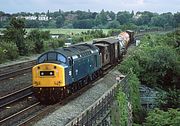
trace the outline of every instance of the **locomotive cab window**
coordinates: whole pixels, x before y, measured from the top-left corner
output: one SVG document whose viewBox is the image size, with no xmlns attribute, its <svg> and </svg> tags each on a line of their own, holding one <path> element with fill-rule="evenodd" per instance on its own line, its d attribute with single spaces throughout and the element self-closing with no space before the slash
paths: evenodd
<svg viewBox="0 0 180 126">
<path fill-rule="evenodd" d="M 52 53 L 48 53 L 48 61 L 56 61 L 56 57 L 57 53 L 51 52 Z"/>
<path fill-rule="evenodd" d="M 41 63 L 47 61 L 47 54 L 42 55 L 38 60 L 38 63 Z"/>
<path fill-rule="evenodd" d="M 66 63 L 66 59 L 62 54 L 58 54 L 57 59 L 59 61 L 63 63 Z"/>
<path fill-rule="evenodd" d="M 66 58 L 61 54 L 54 52 L 50 52 L 48 53 L 47 53 L 43 55 L 38 59 L 38 63 L 42 63 L 48 61 L 58 61 L 64 63 L 66 63 Z"/>
</svg>

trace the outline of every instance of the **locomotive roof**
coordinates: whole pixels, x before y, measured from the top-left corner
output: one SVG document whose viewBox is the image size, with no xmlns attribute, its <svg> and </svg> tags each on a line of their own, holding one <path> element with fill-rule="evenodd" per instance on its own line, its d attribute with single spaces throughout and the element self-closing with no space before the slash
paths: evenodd
<svg viewBox="0 0 180 126">
<path fill-rule="evenodd" d="M 95 41 L 93 44 L 98 43 L 106 43 L 111 44 L 118 43 L 118 40 L 114 38 L 105 38 L 107 39 L 103 39 Z"/>
<path fill-rule="evenodd" d="M 91 54 L 97 52 L 98 48 L 96 46 L 85 43 L 85 44 L 74 45 L 69 47 L 65 47 L 56 49 L 54 50 L 62 54 L 67 57 L 71 57 L 76 55 L 79 56 L 81 55 L 81 57 L 86 55 Z"/>
</svg>

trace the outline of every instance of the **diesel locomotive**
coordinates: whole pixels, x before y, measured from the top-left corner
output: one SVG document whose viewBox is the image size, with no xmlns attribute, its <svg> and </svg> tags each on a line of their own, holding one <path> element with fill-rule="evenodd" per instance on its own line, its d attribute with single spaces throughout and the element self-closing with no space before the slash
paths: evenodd
<svg viewBox="0 0 180 126">
<path fill-rule="evenodd" d="M 32 79 L 33 91 L 36 97 L 40 102 L 47 103 L 53 103 L 58 101 L 78 90 L 102 74 L 107 69 L 111 66 L 117 64 L 122 58 L 127 49 L 128 45 L 134 41 L 134 32 L 129 30 L 119 34 L 117 38 L 110 38 L 97 40 L 93 42 L 93 44 L 86 44 L 73 45 L 69 47 L 64 47 L 48 51 L 39 56 L 37 60 L 37 64 L 32 69 Z"/>
</svg>

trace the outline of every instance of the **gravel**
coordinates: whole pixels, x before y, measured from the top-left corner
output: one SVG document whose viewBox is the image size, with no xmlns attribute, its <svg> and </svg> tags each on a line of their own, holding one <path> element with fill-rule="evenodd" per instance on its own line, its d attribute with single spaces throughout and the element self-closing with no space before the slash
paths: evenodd
<svg viewBox="0 0 180 126">
<path fill-rule="evenodd" d="M 0 81 L 0 97 L 4 96 L 15 91 L 19 90 L 31 85 L 32 80 L 32 76 L 31 72 L 29 72 L 22 75 L 19 75 L 15 77 L 11 78 L 7 80 Z M 37 59 L 37 58 L 39 54 L 35 55 L 33 55 L 28 57 L 26 56 L 20 57 L 19 59 L 12 61 L 7 62 L 0 64 L 0 70 L 3 67 L 16 64 L 28 61 Z"/>
<path fill-rule="evenodd" d="M 71 101 L 67 104 L 63 106 L 60 106 L 59 109 L 58 109 L 41 120 L 35 123 L 34 125 L 37 126 L 46 126 L 44 125 L 53 126 L 63 126 L 76 117 L 92 104 L 106 92 L 111 87 L 116 83 L 116 76 L 120 74 L 117 70 L 113 69 L 115 70 L 110 71 L 109 74 L 106 75 L 95 83 L 93 84 L 96 86 L 94 86 L 82 94 L 82 95 Z"/>
<path fill-rule="evenodd" d="M 24 62 L 37 59 L 37 57 L 40 55 L 38 54 L 30 56 L 26 57 L 28 56 L 23 56 L 17 59 L 17 60 L 5 62 L 5 63 L 0 64 L 0 68 L 3 67 L 10 65 L 14 65 L 15 64 Z"/>
<path fill-rule="evenodd" d="M 19 90 L 31 85 L 32 77 L 31 72 L 29 73 L 27 73 L 20 76 L 18 76 L 14 78 L 10 78 L 9 80 L 5 80 L 0 82 L 0 97 L 1 97 L 8 94 Z"/>
</svg>

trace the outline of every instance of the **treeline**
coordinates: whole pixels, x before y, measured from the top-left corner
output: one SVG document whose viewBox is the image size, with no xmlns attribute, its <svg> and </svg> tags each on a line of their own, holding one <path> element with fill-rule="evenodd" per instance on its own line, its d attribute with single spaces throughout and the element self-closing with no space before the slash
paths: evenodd
<svg viewBox="0 0 180 126">
<path fill-rule="evenodd" d="M 83 32 L 79 34 L 68 35 L 64 35 L 59 38 L 51 38 L 50 35 L 50 31 L 41 31 L 37 29 L 32 30 L 28 33 L 26 32 L 25 27 L 25 23 L 23 19 L 20 19 L 12 18 L 9 25 L 6 29 L 2 31 L 3 35 L 0 36 L 0 63 L 4 62 L 7 60 L 13 60 L 19 57 L 20 56 L 25 56 L 33 54 L 38 54 L 51 49 L 60 47 L 64 46 L 64 43 L 68 41 L 69 38 L 73 39 L 72 40 L 72 44 L 76 43 L 90 40 L 94 38 L 100 38 L 107 37 L 107 36 L 104 32 L 103 34 L 103 30 L 90 30 L 86 32 Z M 114 31 L 112 31 L 108 34 L 110 35 L 114 33 Z"/>
<path fill-rule="evenodd" d="M 28 28 L 78 28 L 83 29 L 88 28 L 86 29 L 94 28 L 92 29 L 99 28 L 115 28 L 124 30 L 125 29 L 145 29 L 143 30 L 150 29 L 169 29 L 173 28 L 178 27 L 180 26 L 180 12 L 175 13 L 173 14 L 170 12 L 160 14 L 147 11 L 134 13 L 134 11 L 130 12 L 126 11 L 120 11 L 116 13 L 115 13 L 111 11 L 106 11 L 102 10 L 102 11 L 98 13 L 96 12 L 91 12 L 90 10 L 88 11 L 89 12 L 77 10 L 79 11 L 71 11 L 65 12 L 61 10 L 59 10 L 59 11 L 43 13 L 24 13 L 26 12 L 17 13 L 10 15 L 3 13 L 5 12 L 0 12 L 0 17 L 4 16 L 2 15 L 7 15 L 7 20 L 1 21 L 0 22 L 0 26 L 1 28 L 9 26 L 8 25 L 8 21 L 10 21 L 11 17 L 24 18 L 29 20 L 25 20 L 25 27 Z M 43 15 L 43 18 L 39 18 L 42 17 Z"/>
<path fill-rule="evenodd" d="M 153 125 L 171 125 L 175 126 L 180 124 L 179 118 L 180 112 L 179 113 L 180 100 L 180 85 L 179 87 L 180 79 L 180 40 L 180 29 L 174 32 L 161 35 L 153 34 L 144 36 L 141 40 L 141 42 L 138 46 L 134 51 L 128 52 L 128 56 L 123 60 L 119 68 L 122 73 L 132 75 L 136 78 L 133 79 L 129 78 L 129 83 L 133 88 L 135 94 L 131 96 L 133 111 L 134 121 L 135 125 L 142 124 L 146 126 Z M 139 87 L 139 83 L 145 84 L 149 87 L 153 88 L 158 89 L 159 95 L 156 102 L 158 109 L 148 113 L 145 120 L 145 115 L 146 115 L 145 111 L 141 109 L 138 91 Z M 134 80 L 139 80 L 139 82 Z"/>
</svg>

